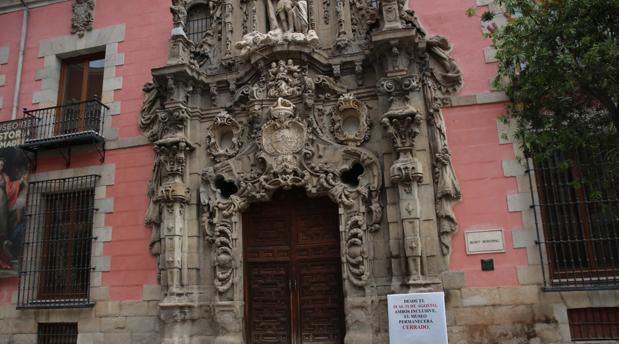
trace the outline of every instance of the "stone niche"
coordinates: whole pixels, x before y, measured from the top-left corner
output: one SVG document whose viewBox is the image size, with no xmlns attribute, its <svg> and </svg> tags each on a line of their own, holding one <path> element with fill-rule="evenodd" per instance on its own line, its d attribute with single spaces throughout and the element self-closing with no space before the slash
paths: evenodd
<svg viewBox="0 0 619 344">
<path fill-rule="evenodd" d="M 338 209 L 345 343 L 387 343 L 386 293 L 442 290 L 441 273 L 447 270 L 452 235 L 458 226 L 451 207 L 461 197 L 453 169 L 441 109 L 450 94 L 462 85 L 461 73 L 449 55 L 450 45 L 444 37 L 428 37 L 404 1 L 307 1 L 245 0 L 195 1 L 172 0 L 173 23 L 168 64 L 152 70 L 153 81 L 144 86 L 145 97 L 140 116 L 140 126 L 154 146 L 156 155 L 149 192 L 150 204 L 145 222 L 153 228 L 150 252 L 158 258 L 159 281 L 165 296 L 160 305 L 163 343 L 245 343 L 250 325 L 246 310 L 243 247 L 242 213 L 254 202 L 268 202 L 276 191 L 300 187 L 309 196 L 328 196 Z M 187 19 L 198 4 L 208 8 L 208 27 L 201 40 L 193 42 Z"/>
</svg>

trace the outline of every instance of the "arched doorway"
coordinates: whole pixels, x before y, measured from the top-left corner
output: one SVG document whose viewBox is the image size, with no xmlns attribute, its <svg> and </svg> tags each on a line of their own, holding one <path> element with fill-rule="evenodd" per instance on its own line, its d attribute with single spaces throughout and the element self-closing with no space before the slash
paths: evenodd
<svg viewBox="0 0 619 344">
<path fill-rule="evenodd" d="M 303 190 L 293 190 L 275 194 L 270 202 L 253 204 L 243 215 L 245 319 L 247 344 L 308 344 L 312 343 L 331 344 L 342 344 L 344 337 L 344 320 L 340 244 L 337 206 L 326 197 L 308 198 Z"/>
</svg>

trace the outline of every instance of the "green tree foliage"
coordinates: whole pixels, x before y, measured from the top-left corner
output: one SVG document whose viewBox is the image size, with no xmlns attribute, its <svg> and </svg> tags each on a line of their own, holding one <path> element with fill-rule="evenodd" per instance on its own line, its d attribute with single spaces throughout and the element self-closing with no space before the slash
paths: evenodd
<svg viewBox="0 0 619 344">
<path fill-rule="evenodd" d="M 494 31 L 492 37 L 496 48 L 499 68 L 496 84 L 505 91 L 512 101 L 508 108 L 508 117 L 516 120 L 527 148 L 539 157 L 558 151 L 595 151 L 602 147 L 605 155 L 616 167 L 619 145 L 618 133 L 619 120 L 619 0 L 497 0 L 508 19 L 508 24 Z"/>
</svg>

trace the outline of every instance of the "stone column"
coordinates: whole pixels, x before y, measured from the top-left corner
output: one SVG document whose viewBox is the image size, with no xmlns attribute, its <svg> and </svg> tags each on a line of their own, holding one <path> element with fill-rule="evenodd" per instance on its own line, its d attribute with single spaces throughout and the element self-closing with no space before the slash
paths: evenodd
<svg viewBox="0 0 619 344">
<path fill-rule="evenodd" d="M 420 205 L 418 193 L 419 184 L 423 179 L 423 175 L 421 163 L 415 156 L 415 138 L 419 133 L 423 118 L 417 109 L 408 103 L 407 99 L 394 100 L 390 111 L 383 116 L 382 123 L 391 136 L 397 157 L 390 169 L 390 179 L 398 188 L 400 221 L 400 233 L 393 233 L 396 237 L 389 238 L 401 247 L 402 239 L 404 244 L 405 270 L 406 277 L 405 284 L 410 286 L 422 280 L 422 247 L 420 231 L 421 224 L 420 213 Z M 392 266 L 394 272 L 402 272 L 400 260 L 400 248 L 392 247 Z"/>
<path fill-rule="evenodd" d="M 158 117 L 161 125 L 161 138 L 154 142 L 156 157 L 156 161 L 160 175 L 160 183 L 153 200 L 160 210 L 159 240 L 160 252 L 160 280 L 165 296 L 160 305 L 160 315 L 164 325 L 163 344 L 186 344 L 190 342 L 191 325 L 197 314 L 195 295 L 190 287 L 198 282 L 189 280 L 187 255 L 188 247 L 186 208 L 190 202 L 190 190 L 186 184 L 186 165 L 187 155 L 194 150 L 194 146 L 185 136 L 186 122 L 188 118 L 184 106 L 177 104 L 169 104 L 168 108 L 160 110 Z"/>
<path fill-rule="evenodd" d="M 190 192 L 184 181 L 184 172 L 187 153 L 194 148 L 182 134 L 164 138 L 155 142 L 155 150 L 164 168 L 162 182 L 155 200 L 162 206 L 161 225 L 161 238 L 164 257 L 165 278 L 167 282 L 166 300 L 185 294 L 184 287 L 188 285 L 187 276 L 187 268 L 184 245 L 186 241 L 185 208 L 190 201 Z"/>
<path fill-rule="evenodd" d="M 403 285 L 410 291 L 424 289 L 437 282 L 429 280 L 425 259 L 426 253 L 423 246 L 421 231 L 421 205 L 419 197 L 419 188 L 424 178 L 422 164 L 416 156 L 416 139 L 420 132 L 423 124 L 423 117 L 420 111 L 413 105 L 409 99 L 411 92 L 416 92 L 420 90 L 416 77 L 407 77 L 385 81 L 384 87 L 391 95 L 391 102 L 389 111 L 384 114 L 381 122 L 392 139 L 394 152 L 398 155 L 390 168 L 390 179 L 398 189 L 398 195 L 399 229 L 390 231 L 390 245 L 393 277 L 392 288 L 398 293 Z M 402 280 L 397 277 L 402 275 Z"/>
</svg>

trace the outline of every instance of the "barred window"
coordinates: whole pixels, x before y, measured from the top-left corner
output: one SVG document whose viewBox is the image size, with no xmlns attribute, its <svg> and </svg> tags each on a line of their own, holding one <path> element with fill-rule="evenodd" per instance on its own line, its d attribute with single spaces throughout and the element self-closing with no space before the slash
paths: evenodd
<svg viewBox="0 0 619 344">
<path fill-rule="evenodd" d="M 26 211 L 27 226 L 25 236 L 23 254 L 20 267 L 20 284 L 18 292 L 18 308 L 39 307 L 43 308 L 93 306 L 89 298 L 89 289 L 91 270 L 91 249 L 93 237 L 94 190 L 98 176 L 91 175 L 81 177 L 69 178 L 30 183 Z"/>
<path fill-rule="evenodd" d="M 594 308 L 572 309 L 568 309 L 568 318 L 571 336 L 573 341 L 608 340 L 615 340 L 619 339 L 619 308 L 605 307 L 607 308 Z"/>
<path fill-rule="evenodd" d="M 37 344 L 77 344 L 78 330 L 77 323 L 38 323 L 37 340 Z"/>
<path fill-rule="evenodd" d="M 208 29 L 208 6 L 203 4 L 196 4 L 189 8 L 187 20 L 186 27 L 188 38 L 194 42 L 198 42 L 203 39 Z"/>
<path fill-rule="evenodd" d="M 549 271 L 549 278 L 546 282 L 546 288 L 575 289 L 591 288 L 602 289 L 619 287 L 619 181 L 615 180 L 611 171 L 617 168 L 617 162 L 610 159 L 598 150 L 568 154 L 556 154 L 544 160 L 535 162 L 535 175 L 539 197 L 539 204 Z"/>
</svg>

